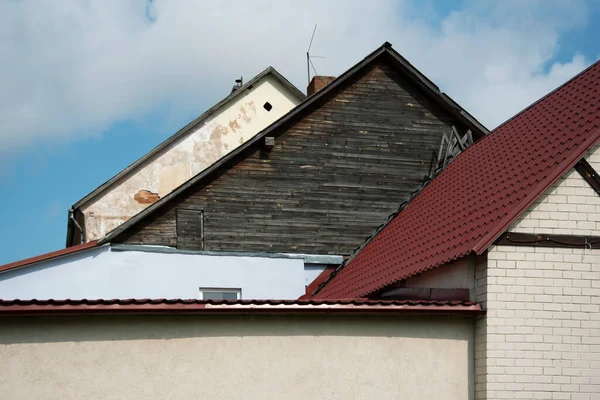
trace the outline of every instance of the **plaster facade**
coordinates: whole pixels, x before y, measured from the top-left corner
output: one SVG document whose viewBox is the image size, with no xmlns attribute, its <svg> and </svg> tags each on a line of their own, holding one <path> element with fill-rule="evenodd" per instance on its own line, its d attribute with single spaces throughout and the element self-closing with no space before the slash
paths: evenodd
<svg viewBox="0 0 600 400">
<path fill-rule="evenodd" d="M 298 97 L 270 75 L 265 75 L 249 90 L 222 106 L 198 126 L 137 167 L 104 191 L 80 207 L 85 219 L 86 241 L 98 239 L 161 198 L 254 136 L 296 106 L 301 101 Z M 268 102 L 271 107 L 264 107 Z"/>
<path fill-rule="evenodd" d="M 473 320 L 459 318 L 377 317 L 242 316 L 204 317 L 199 316 L 171 317 L 96 317 L 14 318 L 3 320 L 0 326 L 0 358 L 5 368 L 0 378 L 0 396 L 4 399 L 104 399 L 191 399 L 195 398 L 242 399 L 340 399 L 400 399 L 412 400 L 433 399 L 456 400 L 472 399 L 472 348 Z"/>
<path fill-rule="evenodd" d="M 165 298 L 198 299 L 200 288 L 224 288 L 241 289 L 241 297 L 245 299 L 296 299 L 305 293 L 305 282 L 325 266 L 316 266 L 305 272 L 304 260 L 300 258 L 224 256 L 195 254 L 174 254 L 138 251 L 115 251 L 108 245 L 68 256 L 37 263 L 33 265 L 0 273 L 0 299 L 90 299 Z"/>
<path fill-rule="evenodd" d="M 437 268 L 432 270 L 410 278 L 405 281 L 403 286 L 409 288 L 428 288 L 451 289 L 473 289 L 475 285 L 475 259 L 471 257 L 466 257 L 446 265 L 442 268 Z"/>
</svg>

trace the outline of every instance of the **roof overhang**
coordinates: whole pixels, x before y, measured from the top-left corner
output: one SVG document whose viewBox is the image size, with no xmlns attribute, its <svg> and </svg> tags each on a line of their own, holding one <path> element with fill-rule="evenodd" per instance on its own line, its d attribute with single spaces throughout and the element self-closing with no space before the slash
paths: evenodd
<svg viewBox="0 0 600 400">
<path fill-rule="evenodd" d="M 89 242 L 77 245 L 63 249 L 48 253 L 17 261 L 0 266 L 0 273 L 7 271 L 32 265 L 41 262 L 59 258 L 85 251 L 99 246 L 98 241 L 94 240 Z"/>
<path fill-rule="evenodd" d="M 198 300 L 130 299 L 128 300 L 0 300 L 0 316 L 6 317 L 17 316 L 66 316 L 89 315 L 309 315 L 344 315 L 348 316 L 363 315 L 445 315 L 476 316 L 486 314 L 477 303 L 454 301 L 404 301 L 396 300 L 388 301 L 360 299 L 331 301 L 273 300 L 205 301 Z"/>
</svg>

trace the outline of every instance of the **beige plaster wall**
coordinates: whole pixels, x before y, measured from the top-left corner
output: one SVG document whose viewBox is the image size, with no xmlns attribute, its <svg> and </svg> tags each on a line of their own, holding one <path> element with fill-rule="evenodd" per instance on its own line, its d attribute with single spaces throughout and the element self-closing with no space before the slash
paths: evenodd
<svg viewBox="0 0 600 400">
<path fill-rule="evenodd" d="M 0 359 L 4 365 L 0 377 L 0 398 L 5 399 L 236 399 L 380 399 L 432 399 L 473 399 L 472 366 L 473 320 L 459 318 L 375 317 L 266 317 L 96 317 L 0 319 Z"/>
<path fill-rule="evenodd" d="M 465 257 L 440 268 L 436 268 L 432 270 L 410 278 L 405 281 L 404 287 L 413 288 L 428 288 L 451 289 L 459 288 L 470 289 L 474 289 L 475 285 L 475 257 Z"/>
<path fill-rule="evenodd" d="M 254 87 L 224 106 L 207 119 L 203 124 L 180 138 L 158 154 L 145 162 L 95 198 L 82 206 L 81 210 L 85 216 L 86 241 L 98 239 L 173 190 L 248 140 L 295 107 L 301 101 L 269 74 L 254 84 Z M 267 101 L 273 106 L 269 112 L 263 106 Z"/>
</svg>

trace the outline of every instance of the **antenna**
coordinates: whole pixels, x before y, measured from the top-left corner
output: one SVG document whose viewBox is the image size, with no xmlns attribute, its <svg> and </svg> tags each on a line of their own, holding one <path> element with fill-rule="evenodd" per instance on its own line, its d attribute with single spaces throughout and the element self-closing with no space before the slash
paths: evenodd
<svg viewBox="0 0 600 400">
<path fill-rule="evenodd" d="M 310 74 L 310 67 L 312 66 L 315 75 L 318 75 L 317 71 L 312 62 L 311 58 L 319 58 L 323 59 L 327 57 L 317 56 L 312 56 L 310 55 L 310 51 L 315 35 L 317 27 L 317 24 L 315 24 L 313 31 L 308 49 L 306 53 L 307 61 L 307 68 L 308 84 L 310 84 L 311 77 Z"/>
</svg>

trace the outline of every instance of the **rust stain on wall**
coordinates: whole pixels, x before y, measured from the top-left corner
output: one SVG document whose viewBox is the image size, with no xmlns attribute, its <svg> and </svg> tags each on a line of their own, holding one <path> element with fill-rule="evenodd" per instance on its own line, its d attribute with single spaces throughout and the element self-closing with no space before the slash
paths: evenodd
<svg viewBox="0 0 600 400">
<path fill-rule="evenodd" d="M 156 193 L 151 192 L 147 190 L 140 190 L 134 195 L 134 199 L 139 203 L 142 204 L 151 204 L 159 200 L 160 196 Z"/>
</svg>

